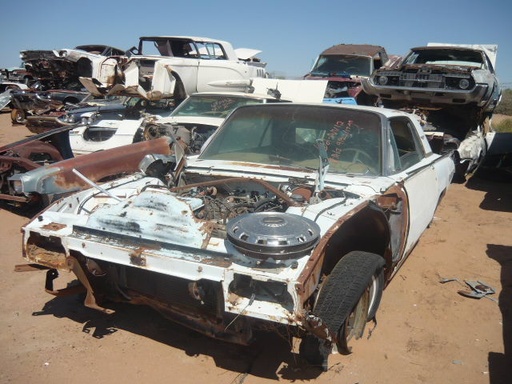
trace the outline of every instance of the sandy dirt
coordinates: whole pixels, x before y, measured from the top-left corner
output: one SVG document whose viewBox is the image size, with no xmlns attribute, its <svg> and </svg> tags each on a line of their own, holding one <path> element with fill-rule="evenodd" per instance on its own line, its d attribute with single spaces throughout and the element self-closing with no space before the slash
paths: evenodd
<svg viewBox="0 0 512 384">
<path fill-rule="evenodd" d="M 169 322 L 153 311 L 143 307 L 116 305 L 116 313 L 108 316 L 84 307 L 79 296 L 56 298 L 44 291 L 45 271 L 14 272 L 15 265 L 22 264 L 20 228 L 29 218 L 4 209 L 0 211 L 0 383 L 154 383 L 262 383 L 266 382 L 365 383 L 512 383 L 512 183 L 473 177 L 463 184 L 453 184 L 438 210 L 434 221 L 397 275 L 385 291 L 375 327 L 370 323 L 363 339 L 354 341 L 352 355 L 332 355 L 329 360 L 330 369 L 325 373 L 300 365 L 285 337 L 272 333 L 259 334 L 252 347 L 239 347 L 212 340 Z M 10 143 L 31 134 L 24 126 L 11 126 L 9 115 L 3 112 L 0 116 L 0 145 Z M 480 300 L 464 297 L 457 292 L 468 288 L 463 280 L 479 280 L 494 288 L 496 293 Z M 73 274 L 61 274 L 58 288 L 73 280 Z M 442 284 L 440 279 L 457 279 Z"/>
</svg>

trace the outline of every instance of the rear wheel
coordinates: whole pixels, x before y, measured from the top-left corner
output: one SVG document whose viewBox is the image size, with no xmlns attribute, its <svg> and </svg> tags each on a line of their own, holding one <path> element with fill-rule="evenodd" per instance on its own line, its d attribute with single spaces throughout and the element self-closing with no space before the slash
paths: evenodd
<svg viewBox="0 0 512 384">
<path fill-rule="evenodd" d="M 344 256 L 336 265 L 329 276 L 325 280 L 319 293 L 313 312 L 319 318 L 327 325 L 332 341 L 321 340 L 312 335 L 305 336 L 300 347 L 301 356 L 314 365 L 321 365 L 325 371 L 327 367 L 327 358 L 332 349 L 332 344 L 336 344 L 338 352 L 348 354 L 352 351 L 348 344 L 351 339 L 357 339 L 362 336 L 366 322 L 374 318 L 381 300 L 384 283 L 383 269 L 386 262 L 381 256 L 367 252 L 353 251 Z"/>
<path fill-rule="evenodd" d="M 11 111 L 11 119 L 13 124 L 25 124 L 26 122 L 26 115 L 24 111 L 20 109 L 16 108 L 13 108 Z"/>
</svg>

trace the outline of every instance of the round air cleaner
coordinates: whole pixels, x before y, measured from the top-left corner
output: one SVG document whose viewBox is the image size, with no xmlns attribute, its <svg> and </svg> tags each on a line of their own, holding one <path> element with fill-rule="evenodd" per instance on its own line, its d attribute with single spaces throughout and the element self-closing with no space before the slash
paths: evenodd
<svg viewBox="0 0 512 384">
<path fill-rule="evenodd" d="M 283 260 L 301 256 L 309 252 L 316 244 L 320 236 L 320 228 L 314 221 L 300 216 L 285 213 L 275 212 L 258 212 L 241 215 L 231 220 L 227 223 L 227 235 L 228 239 L 235 247 L 239 251 L 247 256 L 262 259 L 272 258 L 276 260 Z"/>
</svg>

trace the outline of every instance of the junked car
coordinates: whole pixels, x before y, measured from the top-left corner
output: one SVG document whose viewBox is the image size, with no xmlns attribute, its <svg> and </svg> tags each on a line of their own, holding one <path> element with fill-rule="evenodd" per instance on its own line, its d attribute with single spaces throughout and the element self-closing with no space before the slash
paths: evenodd
<svg viewBox="0 0 512 384">
<path fill-rule="evenodd" d="M 481 125 L 472 120 L 470 116 L 461 116 L 457 111 L 453 111 L 449 108 L 432 108 L 428 109 L 419 109 L 414 111 L 419 117 L 426 136 L 434 152 L 439 153 L 452 152 L 452 157 L 455 163 L 456 169 L 456 173 L 454 181 L 460 182 L 464 182 L 468 174 L 475 172 L 482 163 L 487 154 L 488 142 L 487 136 L 492 132 L 490 119 L 486 119 Z"/>
<path fill-rule="evenodd" d="M 129 144 L 143 140 L 140 126 L 144 123 L 147 115 L 154 117 L 165 117 L 172 113 L 174 106 L 174 101 L 171 99 L 162 99 L 155 101 L 150 101 L 142 98 L 134 97 L 128 97 L 124 101 L 120 109 L 113 109 L 102 110 L 94 109 L 80 115 L 80 123 L 75 124 L 69 132 L 70 145 L 74 154 L 79 155 L 101 151 Z"/>
<path fill-rule="evenodd" d="M 139 171 L 139 164 L 146 155 L 158 156 L 170 154 L 170 138 L 160 138 L 160 139 L 122 146 L 92 154 L 76 157 L 46 164 L 24 172 L 13 172 L 4 181 L 8 196 L 6 200 L 15 201 L 19 204 L 36 206 L 41 209 L 56 200 L 75 191 L 95 186 L 99 183 Z"/>
<path fill-rule="evenodd" d="M 76 89 L 80 76 L 95 77 L 101 75 L 95 71 L 100 68 L 99 64 L 106 57 L 124 55 L 125 51 L 111 46 L 99 44 L 87 44 L 78 46 L 72 49 L 40 50 L 25 50 L 20 52 L 20 56 L 24 63 L 27 70 L 40 82 L 44 85 L 46 89 Z"/>
<path fill-rule="evenodd" d="M 162 136 L 176 135 L 186 147 L 187 153 L 197 154 L 208 139 L 230 113 L 236 108 L 243 105 L 253 104 L 283 102 L 321 102 L 327 85 L 327 81 L 321 81 L 313 83 L 300 80 L 290 80 L 257 78 L 251 80 L 245 92 L 200 92 L 191 95 L 184 101 L 167 117 L 155 119 L 150 117 L 142 124 L 143 128 L 142 135 L 145 140 L 150 140 Z"/>
<path fill-rule="evenodd" d="M 326 102 L 337 103 L 369 105 L 374 105 L 377 97 L 366 94 L 362 89 L 361 79 L 369 77 L 375 70 L 385 65 L 389 65 L 398 58 L 393 55 L 389 56 L 384 47 L 375 45 L 361 44 L 337 44 L 323 51 L 316 59 L 311 70 L 304 78 L 307 80 L 328 80 L 328 85 L 326 90 L 325 99 Z"/>
<path fill-rule="evenodd" d="M 461 115 L 470 115 L 475 122 L 482 123 L 485 118 L 490 116 L 501 99 L 501 88 L 495 72 L 497 45 L 478 45 L 429 43 L 428 46 L 412 48 L 409 54 L 395 67 L 383 67 L 374 72 L 370 78 L 363 81 L 363 87 L 366 93 L 378 96 L 381 100 L 384 106 L 396 108 L 413 104 L 418 107 L 449 107 L 453 109 L 459 109 Z"/>
<path fill-rule="evenodd" d="M 112 314 L 109 301 L 150 305 L 170 319 L 212 337 L 240 344 L 250 344 L 255 330 L 288 327 L 289 334 L 302 339 L 300 354 L 309 362 L 327 369 L 329 353 L 336 351 L 348 354 L 350 339 L 362 337 L 367 321 L 375 318 L 383 290 L 398 270 L 433 219 L 435 210 L 448 187 L 454 172 L 454 163 L 448 156 L 433 153 L 416 118 L 410 114 L 379 108 L 320 104 L 275 103 L 240 106 L 233 111 L 214 134 L 199 155 L 184 159 L 177 150 L 172 157 L 146 157 L 141 168 L 147 172 L 103 184 L 101 188 L 78 192 L 55 203 L 23 227 L 23 255 L 26 261 L 48 268 L 45 287 L 49 293 L 65 294 L 66 290 L 54 290 L 53 283 L 59 271 L 73 271 L 86 291 L 85 305 Z"/>
<path fill-rule="evenodd" d="M 22 173 L 53 163 L 69 158 L 73 157 L 67 135 L 68 127 L 62 127 L 26 138 L 16 142 L 0 147 L 0 200 L 8 202 L 15 205 L 26 202 L 26 198 L 18 196 L 11 188 L 8 181 L 9 177 Z"/>
<path fill-rule="evenodd" d="M 104 119 L 108 120 L 139 119 L 143 113 L 162 113 L 167 114 L 173 109 L 174 105 L 171 100 L 167 100 L 157 103 L 151 103 L 144 99 L 132 97 L 114 96 L 109 96 L 101 98 L 97 98 L 90 95 L 76 105 L 72 106 L 68 106 L 51 113 L 29 116 L 27 118 L 27 128 L 32 131 L 41 128 L 52 128 L 71 125 L 90 125 L 97 121 Z"/>
<path fill-rule="evenodd" d="M 11 103 L 13 107 L 11 110 L 11 119 L 13 124 L 26 124 L 27 128 L 34 133 L 40 133 L 47 129 L 45 126 L 40 124 L 40 119 L 49 116 L 58 116 L 64 113 L 67 106 L 78 104 L 89 96 L 88 92 L 76 90 L 58 89 L 43 90 L 30 88 L 26 89 L 15 90 L 11 92 Z"/>
<path fill-rule="evenodd" d="M 465 175 L 477 169 L 486 155 L 486 136 L 490 129 L 490 119 L 495 108 L 501 98 L 501 89 L 494 70 L 497 50 L 497 45 L 475 45 L 430 43 L 426 46 L 415 48 L 395 67 L 381 68 L 374 72 L 370 78 L 363 81 L 363 87 L 367 93 L 378 96 L 385 107 L 414 110 L 421 115 L 425 121 L 425 130 L 435 148 L 454 151 L 458 179 L 465 180 Z"/>
<path fill-rule="evenodd" d="M 248 83 L 244 92 L 199 92 L 190 96 L 174 109 L 174 99 L 163 99 L 156 101 L 149 101 L 145 99 L 132 97 L 128 98 L 127 104 L 143 105 L 145 107 L 130 108 L 131 113 L 128 117 L 128 108 L 125 119 L 101 114 L 85 114 L 81 117 L 84 123 L 75 127 L 70 133 L 70 140 L 73 153 L 77 155 L 89 153 L 143 140 L 150 140 L 158 137 L 176 135 L 182 144 L 186 146 L 188 153 L 197 153 L 208 138 L 222 122 L 228 114 L 238 106 L 255 103 L 295 101 L 321 102 L 326 86 L 326 81 L 313 83 L 300 80 L 262 79 L 251 79 Z"/>
<path fill-rule="evenodd" d="M 95 71 L 96 76 L 83 76 L 80 80 L 93 95 L 118 95 L 142 97 L 151 100 L 173 97 L 178 104 L 191 94 L 198 92 L 220 90 L 216 87 L 222 87 L 226 90 L 237 91 L 246 86 L 247 80 L 257 77 L 266 77 L 265 64 L 254 57 L 261 51 L 245 49 L 235 50 L 229 42 L 208 38 L 184 36 L 140 36 L 138 48 L 132 48 L 129 56 L 104 58 Z"/>
<path fill-rule="evenodd" d="M 28 86 L 34 81 L 33 75 L 26 69 L 23 62 L 19 67 L 12 67 L 8 68 L 0 69 L 0 82 L 6 81 L 11 82 L 17 83 L 21 83 Z"/>
</svg>

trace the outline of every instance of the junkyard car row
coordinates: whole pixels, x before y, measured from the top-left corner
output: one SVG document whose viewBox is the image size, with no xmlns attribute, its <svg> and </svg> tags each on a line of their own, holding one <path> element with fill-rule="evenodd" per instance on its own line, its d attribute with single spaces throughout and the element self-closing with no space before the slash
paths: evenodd
<svg viewBox="0 0 512 384">
<path fill-rule="evenodd" d="M 366 323 L 376 317 L 382 293 L 432 221 L 437 207 L 456 174 L 460 176 L 477 167 L 485 154 L 485 134 L 491 131 L 490 118 L 502 94 L 494 73 L 496 47 L 433 45 L 414 49 L 404 59 L 388 54 L 382 46 L 340 44 L 323 51 L 304 80 L 268 80 L 264 63 L 255 57 L 257 50 L 234 50 L 228 42 L 204 38 L 177 36 L 141 37 L 137 49 L 94 52 L 80 50 L 22 51 L 23 58 L 37 73 L 41 59 L 50 60 L 59 76 L 74 77 L 93 95 L 101 98 L 126 97 L 121 104 L 63 111 L 58 117 L 37 120 L 50 131 L 1 148 L 2 198 L 15 204 L 39 201 L 46 207 L 22 228 L 23 256 L 27 262 L 48 268 L 45 289 L 59 296 L 67 291 L 52 289 L 60 271 L 73 271 L 86 294 L 84 305 L 111 314 L 110 301 L 152 306 L 169 319 L 212 337 L 240 344 L 250 344 L 254 331 L 286 328 L 289 335 L 301 339 L 300 354 L 305 361 L 326 369 L 330 352 L 350 353 L 349 340 L 362 337 Z M 68 135 L 70 140 L 52 147 L 48 140 Z M 129 102 L 139 107 L 128 110 Z"/>
</svg>

